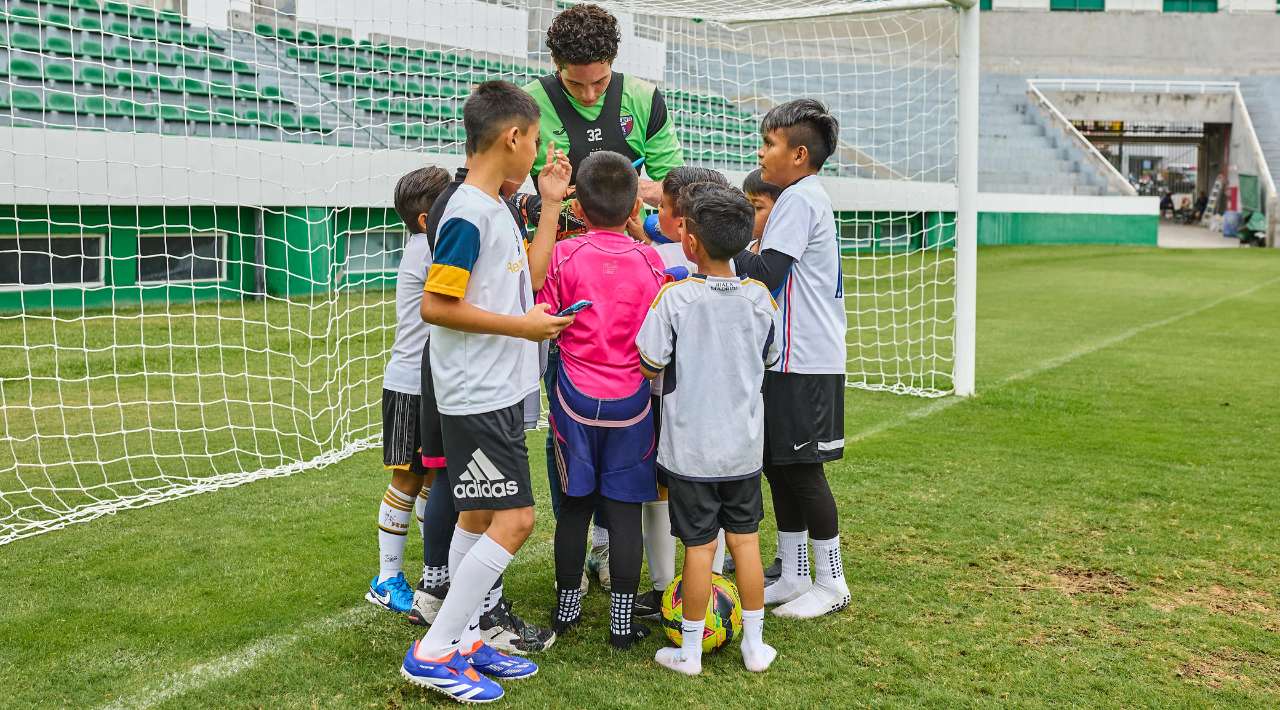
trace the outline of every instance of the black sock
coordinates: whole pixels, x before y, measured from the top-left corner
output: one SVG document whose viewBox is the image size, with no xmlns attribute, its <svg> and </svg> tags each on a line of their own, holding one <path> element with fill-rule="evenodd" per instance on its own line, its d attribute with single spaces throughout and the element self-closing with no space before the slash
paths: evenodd
<svg viewBox="0 0 1280 710">
<path fill-rule="evenodd" d="M 554 537 L 554 555 L 557 587 L 562 590 L 579 587 L 586 556 L 586 535 L 597 500 L 595 495 L 577 497 L 565 496 L 562 500 Z"/>
</svg>

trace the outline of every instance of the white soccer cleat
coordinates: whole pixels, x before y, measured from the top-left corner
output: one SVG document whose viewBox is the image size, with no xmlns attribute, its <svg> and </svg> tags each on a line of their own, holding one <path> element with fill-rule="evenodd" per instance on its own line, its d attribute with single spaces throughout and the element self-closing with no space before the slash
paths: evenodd
<svg viewBox="0 0 1280 710">
<path fill-rule="evenodd" d="M 782 577 L 772 584 L 765 587 L 765 604 L 770 606 L 788 603 L 810 591 L 813 586 L 812 578 L 806 577 L 794 578 Z"/>
<path fill-rule="evenodd" d="M 842 584 L 835 589 L 825 584 L 818 584 L 813 586 L 805 593 L 782 605 L 775 608 L 773 614 L 780 617 L 805 619 L 818 617 L 837 612 L 847 607 L 852 600 L 847 585 Z"/>
</svg>

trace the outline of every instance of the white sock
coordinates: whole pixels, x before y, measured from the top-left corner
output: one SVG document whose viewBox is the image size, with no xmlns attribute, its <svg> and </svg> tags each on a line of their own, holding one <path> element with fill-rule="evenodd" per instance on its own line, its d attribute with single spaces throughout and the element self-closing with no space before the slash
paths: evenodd
<svg viewBox="0 0 1280 710">
<path fill-rule="evenodd" d="M 839 536 L 826 540 L 813 540 L 816 575 L 815 583 L 802 594 L 777 607 L 774 611 L 775 615 L 792 618 L 814 618 L 839 611 L 847 606 L 852 599 L 843 572 L 843 568 L 839 546 Z M 768 589 L 766 589 L 766 600 L 768 600 Z"/>
<path fill-rule="evenodd" d="M 713 556 L 712 567 L 712 572 L 716 574 L 723 574 L 726 550 L 725 533 L 722 528 L 717 532 L 716 545 Z"/>
<path fill-rule="evenodd" d="M 422 660 L 442 658 L 461 648 L 466 638 L 472 641 L 462 650 L 469 650 L 479 636 L 479 611 L 485 596 L 511 561 L 512 555 L 485 534 L 472 545 L 470 550 L 455 568 L 450 589 L 435 620 L 419 644 L 415 655 Z"/>
<path fill-rule="evenodd" d="M 408 526 L 414 499 L 389 485 L 379 507 L 378 520 L 378 542 L 380 563 L 378 581 L 380 583 L 401 573 Z"/>
<path fill-rule="evenodd" d="M 593 546 L 596 547 L 608 546 L 609 542 L 609 532 L 608 530 L 597 525 L 593 525 L 592 535 L 593 539 Z"/>
<path fill-rule="evenodd" d="M 643 541 L 653 588 L 661 594 L 666 590 L 675 577 L 675 539 L 671 534 L 668 500 L 661 500 L 644 503 L 642 507 Z"/>
<path fill-rule="evenodd" d="M 417 527 L 420 538 L 423 533 L 423 527 L 425 516 L 425 511 L 426 505 L 429 495 L 430 488 L 424 484 L 415 500 L 414 513 L 417 523 Z"/>
<path fill-rule="evenodd" d="M 705 618 L 698 621 L 691 621 L 687 619 L 682 621 L 682 644 L 680 648 L 667 647 L 659 649 L 655 655 L 655 661 L 667 668 L 688 675 L 696 675 L 700 673 L 701 669 L 702 641 L 705 629 Z"/>
<path fill-rule="evenodd" d="M 463 559 L 474 545 L 482 536 L 481 534 L 471 533 L 455 526 L 449 549 L 449 570 L 451 579 Z"/>
<path fill-rule="evenodd" d="M 777 581 L 765 587 L 765 603 L 769 605 L 784 604 L 793 600 L 805 593 L 813 586 L 810 576 L 808 553 L 808 536 L 806 531 L 792 532 L 779 531 L 779 550 L 782 563 L 782 575 Z"/>
<path fill-rule="evenodd" d="M 763 642 L 764 608 L 754 610 L 743 610 L 743 623 L 744 633 L 741 648 L 745 666 L 753 672 L 761 672 L 767 669 L 777 655 L 776 650 Z"/>
<path fill-rule="evenodd" d="M 839 535 L 827 540 L 812 540 L 815 566 L 815 584 L 848 593 L 843 567 L 839 539 Z"/>
<path fill-rule="evenodd" d="M 498 603 L 501 599 L 503 594 L 503 586 L 501 578 L 500 578 L 485 596 L 481 608 L 481 613 L 487 613 L 496 607 Z"/>
<path fill-rule="evenodd" d="M 776 531 L 775 536 L 775 559 L 780 559 L 781 541 L 781 533 Z"/>
</svg>

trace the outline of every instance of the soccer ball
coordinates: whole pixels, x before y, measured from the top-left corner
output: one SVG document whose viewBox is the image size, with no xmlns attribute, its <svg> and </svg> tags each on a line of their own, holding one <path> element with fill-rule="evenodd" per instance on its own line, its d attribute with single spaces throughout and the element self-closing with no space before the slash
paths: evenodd
<svg viewBox="0 0 1280 710">
<path fill-rule="evenodd" d="M 736 586 L 721 575 L 712 573 L 712 595 L 709 601 L 702 646 L 704 653 L 710 652 L 741 636 L 742 632 L 742 604 Z M 682 577 L 677 576 L 663 594 L 661 607 L 662 625 L 669 640 L 676 646 L 682 645 Z"/>
</svg>

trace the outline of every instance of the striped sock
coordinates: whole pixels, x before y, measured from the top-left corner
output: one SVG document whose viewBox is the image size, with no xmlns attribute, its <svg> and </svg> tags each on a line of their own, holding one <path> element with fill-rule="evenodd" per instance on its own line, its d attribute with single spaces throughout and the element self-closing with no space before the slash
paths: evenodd
<svg viewBox="0 0 1280 710">
<path fill-rule="evenodd" d="M 382 582 L 402 572 L 403 558 L 409 520 L 412 514 L 414 499 L 389 485 L 379 508 L 378 521 L 378 540 L 380 564 L 378 582 Z"/>
</svg>

